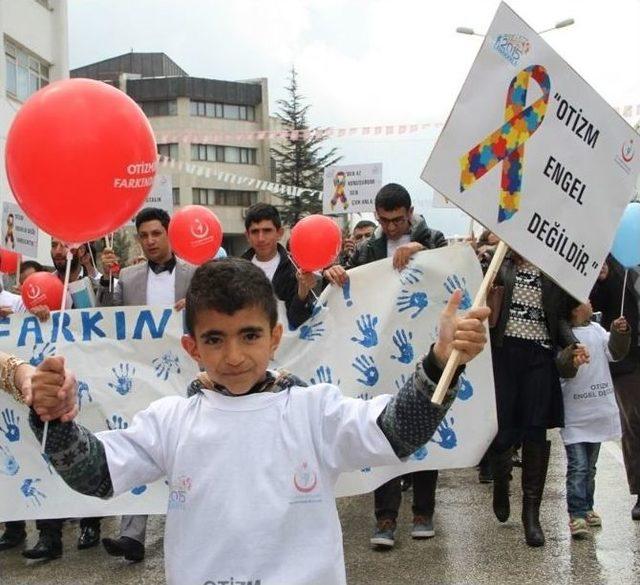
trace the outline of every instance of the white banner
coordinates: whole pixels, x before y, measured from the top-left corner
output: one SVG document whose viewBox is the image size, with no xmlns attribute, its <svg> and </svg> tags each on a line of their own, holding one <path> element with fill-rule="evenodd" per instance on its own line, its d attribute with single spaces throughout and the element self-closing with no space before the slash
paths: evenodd
<svg viewBox="0 0 640 585">
<path fill-rule="evenodd" d="M 26 215 L 17 204 L 9 202 L 3 202 L 2 217 L 2 242 L 1 247 L 15 251 L 27 257 L 36 258 L 38 249 L 38 228 Z"/>
<path fill-rule="evenodd" d="M 424 180 L 498 236 L 527 259 L 538 266 L 577 299 L 587 298 L 609 250 L 621 215 L 633 193 L 640 167 L 637 133 L 533 30 L 502 2 L 453 109 L 422 174 Z"/>
<path fill-rule="evenodd" d="M 338 165 L 324 168 L 323 187 L 323 215 L 369 212 L 373 212 L 375 208 L 374 203 L 376 195 L 382 185 L 382 163 L 378 163 L 358 165 Z"/>
<path fill-rule="evenodd" d="M 387 259 L 351 271 L 350 285 L 344 289 L 328 288 L 320 297 L 318 312 L 298 330 L 287 332 L 274 365 L 288 369 L 310 383 L 332 381 L 347 395 L 367 399 L 379 394 L 397 392 L 435 338 L 438 317 L 452 291 L 459 286 L 467 290 L 462 304 L 467 309 L 482 277 L 475 255 L 468 246 L 453 246 L 418 254 L 403 273 L 395 272 Z M 127 426 L 136 412 L 154 400 L 170 394 L 184 395 L 198 368 L 178 345 L 182 330 L 182 316 L 169 309 L 137 308 L 109 308 L 69 311 L 62 334 L 52 339 L 51 324 L 41 325 L 34 317 L 14 316 L 0 323 L 0 349 L 37 363 L 46 356 L 61 352 L 79 379 L 80 422 L 94 431 Z M 130 493 L 108 501 L 82 496 L 71 491 L 43 460 L 27 421 L 28 411 L 0 391 L 0 520 L 158 513 L 166 511 L 168 492 L 164 481 L 134 489 Z M 419 469 L 464 467 L 477 464 L 497 430 L 490 350 L 486 350 L 466 368 L 459 397 L 430 443 L 419 449 L 405 465 L 364 470 L 341 476 L 336 493 L 341 496 L 367 492 L 394 476 Z"/>
</svg>

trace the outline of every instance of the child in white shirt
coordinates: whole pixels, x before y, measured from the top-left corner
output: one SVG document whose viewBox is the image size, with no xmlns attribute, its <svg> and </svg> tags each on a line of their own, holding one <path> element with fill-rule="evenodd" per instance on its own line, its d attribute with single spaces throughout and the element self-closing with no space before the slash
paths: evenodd
<svg viewBox="0 0 640 585">
<path fill-rule="evenodd" d="M 593 312 L 590 302 L 579 304 L 575 301 L 568 309 L 573 333 L 580 342 L 575 346 L 566 348 L 558 357 L 558 366 L 561 378 L 565 416 L 565 425 L 561 432 L 567 455 L 567 469 L 566 484 L 570 531 L 573 538 L 582 538 L 588 534 L 588 527 L 601 526 L 601 518 L 594 510 L 594 500 L 596 465 L 601 442 L 621 437 L 620 418 L 608 361 L 619 361 L 629 352 L 630 330 L 623 316 L 612 322 L 610 334 L 597 323 L 591 321 Z"/>
<path fill-rule="evenodd" d="M 272 287 L 264 272 L 246 260 L 226 259 L 202 265 L 195 273 L 186 297 L 184 349 L 205 369 L 206 375 L 191 385 L 191 398 L 169 397 L 157 401 L 136 415 L 129 428 L 95 434 L 74 423 L 51 422 L 45 449 L 56 470 L 73 489 L 89 495 L 107 498 L 166 476 L 170 487 L 165 536 L 166 573 L 168 584 L 199 585 L 224 581 L 265 585 L 346 584 L 341 532 L 333 491 L 340 472 L 400 462 L 431 437 L 457 394 L 457 384 L 453 384 L 441 406 L 430 402 L 435 385 L 453 348 L 460 350 L 463 365 L 485 348 L 486 332 L 483 323 L 489 312 L 488 308 L 472 309 L 463 318 L 455 315 L 462 294 L 456 290 L 441 316 L 438 339 L 397 396 L 380 396 L 368 401 L 343 397 L 336 386 L 321 384 L 306 388 L 295 377 L 267 371 L 267 366 L 278 346 L 282 334 Z M 42 363 L 32 378 L 33 400 L 30 422 L 36 436 L 42 437 L 42 424 L 36 412 L 40 404 L 55 402 L 64 379 L 63 359 L 51 358 Z"/>
</svg>

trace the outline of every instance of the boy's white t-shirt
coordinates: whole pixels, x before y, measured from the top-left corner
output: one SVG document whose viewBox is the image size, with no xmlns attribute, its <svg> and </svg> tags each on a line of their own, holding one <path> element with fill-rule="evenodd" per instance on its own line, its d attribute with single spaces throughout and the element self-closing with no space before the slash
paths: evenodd
<svg viewBox="0 0 640 585">
<path fill-rule="evenodd" d="M 410 234 L 406 234 L 399 237 L 398 239 L 394 240 L 387 239 L 387 257 L 392 257 L 397 249 L 401 246 L 407 244 L 411 242 L 411 238 Z"/>
<path fill-rule="evenodd" d="M 590 355 L 590 363 L 579 366 L 575 378 L 561 379 L 565 414 L 565 426 L 560 432 L 565 444 L 584 442 L 598 443 L 619 438 L 621 434 L 620 416 L 614 393 L 614 387 L 609 368 L 609 361 L 613 361 L 608 346 L 610 334 L 596 322 L 586 326 L 574 327 L 572 331 L 580 343 L 586 346 Z"/>
<path fill-rule="evenodd" d="M 368 401 L 344 397 L 335 386 L 324 384 L 305 388 L 297 387 L 277 393 L 263 393 L 231 398 L 209 390 L 190 398 L 170 397 L 159 400 L 137 415 L 127 429 L 98 433 L 99 440 L 104 444 L 115 495 L 166 476 L 170 487 L 165 533 L 165 567 L 168 584 L 199 585 L 223 581 L 258 582 L 262 585 L 346 584 L 341 530 L 335 503 L 334 486 L 340 473 L 370 466 L 393 464 L 400 462 L 376 421 L 391 396 L 380 396 Z"/>
<path fill-rule="evenodd" d="M 271 282 L 280 263 L 281 259 L 280 254 L 276 252 L 276 255 L 270 260 L 266 261 L 262 261 L 258 260 L 255 254 L 251 260 L 252 263 L 262 269 Z"/>
</svg>

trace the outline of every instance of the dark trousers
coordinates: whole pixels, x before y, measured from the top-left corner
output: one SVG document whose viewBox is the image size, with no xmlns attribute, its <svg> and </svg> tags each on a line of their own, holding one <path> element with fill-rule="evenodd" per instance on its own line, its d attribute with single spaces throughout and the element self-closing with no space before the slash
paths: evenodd
<svg viewBox="0 0 640 585">
<path fill-rule="evenodd" d="M 38 531 L 43 532 L 57 536 L 61 536 L 64 519 L 48 519 L 44 520 L 36 520 L 36 527 Z M 91 517 L 80 519 L 80 529 L 88 527 L 100 528 L 100 522 L 103 517 Z"/>
<path fill-rule="evenodd" d="M 615 393 L 620 412 L 622 429 L 622 449 L 629 487 L 631 494 L 640 496 L 640 368 L 633 372 L 618 376 L 614 380 Z"/>
<path fill-rule="evenodd" d="M 586 518 L 587 512 L 592 511 L 594 506 L 594 501 L 596 466 L 600 448 L 600 443 L 583 443 L 565 445 L 567 457 L 567 468 L 566 485 L 568 512 L 571 517 L 580 518 Z"/>
<path fill-rule="evenodd" d="M 414 515 L 432 515 L 435 508 L 435 496 L 438 474 L 438 470 L 429 470 L 412 473 L 412 479 L 414 500 L 412 509 Z M 401 502 L 401 477 L 397 477 L 377 488 L 374 492 L 375 515 L 377 520 L 389 519 L 396 520 Z"/>
<path fill-rule="evenodd" d="M 10 521 L 5 523 L 5 530 L 9 532 L 18 533 L 23 533 L 26 529 L 26 521 Z"/>
</svg>

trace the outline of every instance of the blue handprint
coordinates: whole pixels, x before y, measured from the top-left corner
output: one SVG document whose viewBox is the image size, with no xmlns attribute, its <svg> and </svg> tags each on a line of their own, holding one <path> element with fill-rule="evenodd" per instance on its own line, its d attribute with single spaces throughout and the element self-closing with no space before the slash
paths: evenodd
<svg viewBox="0 0 640 585">
<path fill-rule="evenodd" d="M 351 341 L 357 342 L 364 347 L 368 348 L 376 346 L 378 343 L 378 337 L 375 328 L 378 322 L 378 317 L 367 314 L 362 314 L 356 323 L 362 335 L 362 339 L 358 339 L 357 337 L 351 337 Z"/>
<path fill-rule="evenodd" d="M 414 351 L 410 342 L 412 339 L 412 332 L 407 333 L 404 329 L 400 329 L 395 332 L 392 339 L 398 350 L 400 355 L 399 356 L 391 355 L 391 359 L 397 359 L 400 363 L 409 364 L 414 358 Z"/>
<path fill-rule="evenodd" d="M 397 299 L 396 305 L 401 313 L 409 309 L 415 308 L 417 309 L 411 316 L 412 319 L 418 316 L 428 305 L 428 298 L 426 292 L 415 292 L 410 294 L 408 290 L 403 289 Z"/>
<path fill-rule="evenodd" d="M 82 407 L 83 398 L 84 399 L 89 402 L 93 401 L 91 394 L 90 389 L 87 383 L 83 381 L 78 381 L 77 391 L 78 399 L 78 406 L 80 411 Z"/>
<path fill-rule="evenodd" d="M 112 414 L 111 421 L 108 419 L 104 419 L 106 420 L 107 428 L 110 430 L 122 430 L 128 428 L 129 425 L 123 417 L 116 414 Z"/>
<path fill-rule="evenodd" d="M 131 391 L 133 383 L 133 377 L 135 374 L 135 367 L 128 363 L 120 363 L 118 369 L 112 367 L 112 371 L 115 377 L 115 383 L 108 382 L 108 386 L 114 389 L 119 395 L 126 395 Z"/>
<path fill-rule="evenodd" d="M 448 277 L 443 285 L 446 291 L 451 295 L 457 289 L 461 290 L 463 294 L 460 303 L 459 308 L 463 310 L 469 309 L 473 304 L 466 286 L 466 279 L 463 277 L 460 279 L 456 274 Z"/>
<path fill-rule="evenodd" d="M 412 266 L 408 266 L 399 273 L 400 281 L 403 286 L 407 286 L 418 283 L 421 279 L 424 274 L 422 270 L 416 267 Z"/>
<path fill-rule="evenodd" d="M 400 378 L 395 380 L 394 383 L 398 391 L 399 391 L 406 385 L 407 381 L 405 374 L 401 374 Z"/>
<path fill-rule="evenodd" d="M 320 322 L 307 325 L 302 325 L 299 330 L 299 339 L 309 341 L 313 341 L 317 338 L 321 337 L 325 330 L 323 326 L 323 322 L 321 320 Z"/>
<path fill-rule="evenodd" d="M 0 443 L 0 473 L 10 476 L 16 475 L 20 468 L 18 462 L 8 448 Z"/>
<path fill-rule="evenodd" d="M 310 318 L 312 319 L 318 315 L 319 313 L 327 308 L 327 301 L 323 303 L 316 302 L 313 307 Z"/>
<path fill-rule="evenodd" d="M 437 432 L 439 436 L 439 440 L 434 440 L 432 437 L 431 441 L 437 444 L 444 449 L 454 449 L 457 445 L 457 437 L 451 425 L 455 422 L 452 416 L 450 419 L 450 424 L 445 417 L 437 428 Z"/>
<path fill-rule="evenodd" d="M 325 383 L 328 384 L 333 384 L 332 374 L 331 367 L 322 365 L 317 368 L 315 373 L 315 377 L 310 378 L 310 382 L 312 385 Z M 336 385 L 340 385 L 340 380 L 336 381 Z"/>
<path fill-rule="evenodd" d="M 179 357 L 171 351 L 167 351 L 159 357 L 152 360 L 153 367 L 158 378 L 166 381 L 168 378 L 171 372 L 175 370 L 176 374 L 180 374 L 181 372 Z"/>
<path fill-rule="evenodd" d="M 6 408 L 2 413 L 2 418 L 4 422 L 4 426 L 0 426 L 0 430 L 9 442 L 16 442 L 20 440 L 20 430 L 18 425 L 20 420 L 19 416 L 16 417 L 15 413 L 12 409 Z"/>
<path fill-rule="evenodd" d="M 379 377 L 379 373 L 373 358 L 365 355 L 358 356 L 351 365 L 362 374 L 364 378 L 357 378 L 357 381 L 368 386 L 374 386 L 378 381 Z"/>
<path fill-rule="evenodd" d="M 130 490 L 132 494 L 137 496 L 142 494 L 143 493 L 147 490 L 147 485 L 145 484 L 143 485 L 137 486 L 133 488 Z"/>
<path fill-rule="evenodd" d="M 44 493 L 37 489 L 37 484 L 41 481 L 38 477 L 33 479 L 25 479 L 20 489 L 25 498 L 33 505 L 41 506 L 42 504 L 41 498 L 45 500 L 46 496 Z"/>
<path fill-rule="evenodd" d="M 54 355 L 56 350 L 56 347 L 48 342 L 44 344 L 34 344 L 32 352 L 32 356 L 29 361 L 30 365 L 36 367 L 42 363 L 46 357 Z"/>
<path fill-rule="evenodd" d="M 409 456 L 409 459 L 413 460 L 420 461 L 426 458 L 428 454 L 427 450 L 426 445 L 422 445 L 424 446 L 419 447 L 416 451 Z"/>
<path fill-rule="evenodd" d="M 370 400 L 373 396 L 367 392 L 362 392 L 357 395 L 356 398 L 363 400 Z"/>
<path fill-rule="evenodd" d="M 462 374 L 459 379 L 459 383 L 460 385 L 457 397 L 461 400 L 468 400 L 473 394 L 473 386 L 469 380 L 468 380 L 464 374 Z"/>
</svg>

